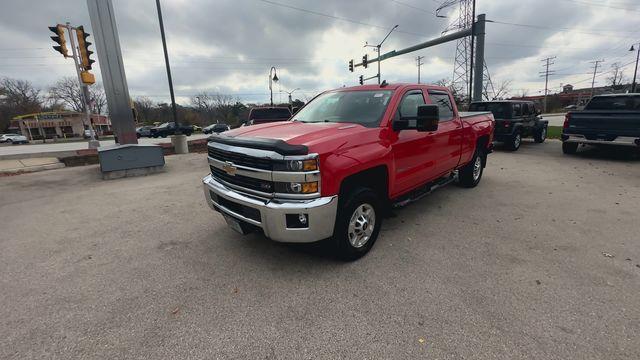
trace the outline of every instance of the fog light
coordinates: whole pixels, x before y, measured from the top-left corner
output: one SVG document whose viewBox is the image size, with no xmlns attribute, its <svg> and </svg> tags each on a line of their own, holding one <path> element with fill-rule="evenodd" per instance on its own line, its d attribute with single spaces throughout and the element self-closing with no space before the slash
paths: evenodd
<svg viewBox="0 0 640 360">
<path fill-rule="evenodd" d="M 295 193 L 299 193 L 302 191 L 303 185 L 299 183 L 290 183 L 289 186 L 290 192 Z"/>
<path fill-rule="evenodd" d="M 301 213 L 302 214 L 298 214 L 298 219 L 301 224 L 305 225 L 307 223 L 307 219 L 306 215 Z"/>
<path fill-rule="evenodd" d="M 305 229 L 309 227 L 308 222 L 309 224 L 308 214 L 300 213 L 298 214 L 286 214 L 285 217 L 286 224 L 286 228 L 291 229 Z"/>
</svg>

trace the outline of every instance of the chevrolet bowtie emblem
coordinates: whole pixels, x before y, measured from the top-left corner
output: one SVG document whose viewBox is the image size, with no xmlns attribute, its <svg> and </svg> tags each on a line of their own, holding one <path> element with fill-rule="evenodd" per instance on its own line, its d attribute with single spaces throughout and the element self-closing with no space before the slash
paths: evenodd
<svg viewBox="0 0 640 360">
<path fill-rule="evenodd" d="M 238 168 L 234 166 L 233 163 L 226 161 L 222 167 L 222 170 L 226 172 L 228 175 L 235 176 L 237 169 Z"/>
</svg>

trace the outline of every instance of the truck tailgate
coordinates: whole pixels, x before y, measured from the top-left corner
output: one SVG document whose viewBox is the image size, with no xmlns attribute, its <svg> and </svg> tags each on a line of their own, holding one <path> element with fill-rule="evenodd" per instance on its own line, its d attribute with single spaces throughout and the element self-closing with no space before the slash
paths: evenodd
<svg viewBox="0 0 640 360">
<path fill-rule="evenodd" d="M 575 133 L 589 135 L 610 135 L 640 137 L 640 111 L 606 111 L 592 110 L 590 111 L 585 111 L 570 113 L 568 128 L 564 129 L 568 133 Z"/>
</svg>

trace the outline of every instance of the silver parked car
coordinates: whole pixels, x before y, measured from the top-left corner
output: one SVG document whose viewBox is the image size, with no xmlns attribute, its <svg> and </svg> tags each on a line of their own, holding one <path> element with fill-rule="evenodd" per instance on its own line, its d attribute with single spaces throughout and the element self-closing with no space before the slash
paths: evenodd
<svg viewBox="0 0 640 360">
<path fill-rule="evenodd" d="M 11 134 L 4 134 L 0 135 L 0 143 L 21 144 L 26 144 L 28 143 L 28 139 L 24 136 L 19 134 L 9 133 Z"/>
</svg>

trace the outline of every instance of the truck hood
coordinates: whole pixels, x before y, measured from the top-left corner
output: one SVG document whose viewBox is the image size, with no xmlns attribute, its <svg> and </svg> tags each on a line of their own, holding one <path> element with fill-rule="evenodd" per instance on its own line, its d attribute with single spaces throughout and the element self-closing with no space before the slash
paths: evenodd
<svg viewBox="0 0 640 360">
<path fill-rule="evenodd" d="M 349 138 L 356 134 L 372 129 L 363 127 L 362 125 L 350 123 L 306 123 L 294 121 L 284 121 L 243 127 L 225 132 L 224 135 L 232 137 L 250 137 L 282 140 L 292 145 L 304 145 L 312 148 L 319 143 L 342 138 Z"/>
</svg>

